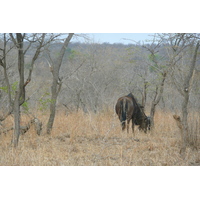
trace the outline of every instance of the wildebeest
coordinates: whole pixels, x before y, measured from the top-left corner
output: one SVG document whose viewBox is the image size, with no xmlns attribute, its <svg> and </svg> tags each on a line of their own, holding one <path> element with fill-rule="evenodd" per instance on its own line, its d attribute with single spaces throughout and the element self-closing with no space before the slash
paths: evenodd
<svg viewBox="0 0 200 200">
<path fill-rule="evenodd" d="M 147 128 L 150 130 L 150 118 L 146 116 L 141 105 L 140 105 L 134 97 L 132 93 L 131 93 L 126 96 L 121 97 L 119 98 L 115 107 L 116 112 L 118 116 L 122 126 L 122 130 L 125 130 L 126 126 L 126 120 L 127 122 L 127 132 L 129 132 L 129 125 L 131 119 L 132 121 L 132 132 L 134 132 L 134 124 L 137 125 L 139 125 L 139 130 L 143 130 L 146 134 Z"/>
</svg>

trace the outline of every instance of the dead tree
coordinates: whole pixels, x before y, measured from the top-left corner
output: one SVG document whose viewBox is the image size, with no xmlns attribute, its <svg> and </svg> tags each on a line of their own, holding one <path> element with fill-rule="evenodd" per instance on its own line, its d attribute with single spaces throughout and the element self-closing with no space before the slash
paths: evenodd
<svg viewBox="0 0 200 200">
<path fill-rule="evenodd" d="M 181 131 L 181 133 L 183 129 L 182 122 L 180 116 L 177 115 L 173 115 L 173 117 L 175 120 L 178 127 Z"/>
<path fill-rule="evenodd" d="M 35 130 L 37 134 L 37 135 L 41 135 L 42 127 L 42 123 L 38 118 L 34 118 L 30 120 L 26 125 L 22 126 L 20 126 L 20 134 L 25 134 L 30 128 L 33 123 L 34 125 Z M 3 128 L 0 130 L 0 134 L 4 133 L 5 134 L 12 130 L 14 130 L 14 127 L 10 127 L 8 128 Z"/>
<path fill-rule="evenodd" d="M 12 41 L 17 49 L 18 55 L 18 64 L 19 82 L 17 90 L 15 92 L 15 96 L 13 105 L 14 123 L 14 130 L 12 142 L 15 148 L 18 144 L 18 142 L 21 131 L 20 124 L 20 109 L 21 105 L 25 102 L 25 95 L 26 93 L 25 88 L 30 81 L 31 81 L 31 77 L 34 64 L 38 57 L 41 51 L 42 47 L 46 44 L 45 41 L 45 33 L 41 34 L 33 34 L 30 36 L 27 34 L 23 33 L 16 33 L 15 37 L 14 34 L 10 33 L 10 37 Z M 31 46 L 34 42 L 38 42 L 38 45 L 31 61 L 31 65 L 27 79 L 25 82 L 24 65 L 25 65 L 24 58 L 26 53 Z M 28 48 L 24 49 L 24 42 L 25 40 L 29 42 Z"/>
<path fill-rule="evenodd" d="M 168 53 L 169 57 L 168 58 L 169 62 L 168 63 L 170 67 L 171 71 L 170 73 L 172 81 L 176 88 L 183 98 L 182 107 L 181 109 L 182 115 L 181 119 L 179 116 L 174 115 L 174 118 L 178 124 L 177 124 L 181 131 L 182 136 L 182 140 L 181 153 L 185 152 L 186 148 L 190 143 L 189 138 L 188 115 L 188 106 L 193 79 L 195 73 L 195 69 L 199 46 L 200 35 L 192 33 L 175 33 L 173 34 L 163 34 L 159 36 L 162 37 L 163 41 L 167 41 L 168 45 Z M 182 64 L 185 63 L 185 65 Z"/>
<path fill-rule="evenodd" d="M 169 56 L 169 64 L 171 65 L 171 69 L 172 69 L 170 74 L 172 78 L 173 83 L 183 98 L 182 107 L 182 111 L 181 109 L 182 115 L 181 120 L 175 116 L 175 121 L 179 120 L 179 125 L 178 125 L 181 130 L 182 136 L 182 142 L 181 153 L 185 152 L 186 148 L 190 143 L 189 139 L 188 124 L 188 106 L 190 94 L 192 87 L 193 78 L 195 73 L 195 69 L 198 52 L 199 46 L 200 35 L 198 34 L 188 33 L 190 34 L 182 33 L 178 33 L 176 34 L 165 34 L 164 37 L 170 44 L 169 51 L 168 50 Z M 187 69 L 183 69 L 183 68 L 182 64 L 178 61 L 183 61 L 187 54 L 189 54 L 189 57 L 187 59 Z M 182 73 L 180 72 L 180 80 L 177 79 L 177 72 L 182 71 Z"/>
<path fill-rule="evenodd" d="M 150 64 L 149 62 L 150 70 L 153 72 L 151 73 L 155 73 L 157 77 L 159 77 L 160 80 L 156 85 L 153 98 L 151 105 L 150 113 L 151 127 L 152 129 L 154 126 L 154 117 L 156 109 L 156 107 L 160 101 L 163 95 L 164 87 L 164 85 L 169 68 L 167 68 L 167 65 L 165 65 L 163 57 L 162 58 L 159 54 L 159 49 L 161 45 L 161 40 L 157 42 L 155 41 L 155 37 L 151 45 L 149 46 L 142 46 L 150 53 L 149 56 Z M 146 92 L 147 82 L 144 82 L 144 103 L 146 100 Z"/>
<path fill-rule="evenodd" d="M 60 91 L 62 85 L 62 81 L 60 77 L 59 78 L 59 73 L 63 58 L 65 54 L 66 50 L 67 47 L 69 43 L 73 36 L 73 33 L 69 33 L 68 37 L 65 40 L 61 49 L 59 53 L 59 55 L 54 64 L 52 63 L 51 67 L 50 65 L 50 70 L 53 76 L 53 78 L 51 88 L 51 97 L 50 110 L 50 114 L 49 119 L 47 125 L 47 133 L 50 134 L 53 126 L 55 116 L 56 108 L 56 103 L 58 95 Z"/>
<path fill-rule="evenodd" d="M 166 72 L 162 73 L 162 79 L 159 87 L 157 84 L 155 94 L 151 105 L 150 116 L 151 122 L 151 126 L 154 127 L 154 117 L 157 104 L 159 103 L 163 94 L 164 88 L 164 84 L 166 77 L 167 73 Z"/>
<path fill-rule="evenodd" d="M 189 67 L 189 71 L 186 77 L 185 78 L 183 86 L 182 94 L 184 98 L 183 102 L 182 103 L 182 117 L 183 135 L 183 142 L 181 152 L 184 152 L 188 143 L 188 107 L 189 97 L 191 89 L 192 83 L 192 78 L 194 74 L 196 62 L 198 50 L 199 48 L 199 41 L 198 41 L 195 47 L 195 48 L 192 60 L 191 59 L 191 63 Z"/>
<path fill-rule="evenodd" d="M 14 130 L 12 142 L 15 148 L 18 144 L 18 143 L 20 132 L 20 106 L 24 103 L 25 99 L 25 95 L 24 76 L 24 47 L 23 43 L 25 35 L 26 34 L 17 33 L 16 36 L 16 40 L 13 35 L 14 34 L 10 34 L 11 38 L 12 38 L 13 42 L 17 48 L 18 52 L 18 65 L 19 79 L 19 83 L 17 91 L 15 91 L 14 108 Z"/>
</svg>

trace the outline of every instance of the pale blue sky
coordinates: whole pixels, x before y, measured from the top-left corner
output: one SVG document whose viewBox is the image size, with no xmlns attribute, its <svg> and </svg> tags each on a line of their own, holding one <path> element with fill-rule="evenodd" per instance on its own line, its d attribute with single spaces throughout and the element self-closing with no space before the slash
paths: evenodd
<svg viewBox="0 0 200 200">
<path fill-rule="evenodd" d="M 94 37 L 94 40 L 101 43 L 105 42 L 114 43 L 121 43 L 125 44 L 132 43 L 135 41 L 137 42 L 139 41 L 143 41 L 147 40 L 151 38 L 149 35 L 153 35 L 149 33 L 90 33 L 91 37 Z"/>
<path fill-rule="evenodd" d="M 142 42 L 146 42 L 146 41 L 151 39 L 153 34 L 154 33 L 86 33 L 86 34 L 89 38 L 92 41 L 90 42 L 104 43 L 104 42 L 113 44 L 114 43 L 120 43 L 127 44 L 131 43 L 133 44 L 140 41 Z M 82 40 L 81 40 L 77 38 L 80 41 L 84 41 Z"/>
</svg>

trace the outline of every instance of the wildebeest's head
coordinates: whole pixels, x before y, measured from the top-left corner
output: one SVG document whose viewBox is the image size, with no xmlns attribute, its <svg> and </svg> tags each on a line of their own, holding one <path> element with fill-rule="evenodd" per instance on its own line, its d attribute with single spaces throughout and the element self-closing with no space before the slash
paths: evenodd
<svg viewBox="0 0 200 200">
<path fill-rule="evenodd" d="M 139 120 L 139 123 L 137 122 L 139 126 L 139 130 L 143 130 L 146 134 L 148 126 L 148 118 L 147 117 L 143 118 L 140 122 Z"/>
<path fill-rule="evenodd" d="M 146 134 L 147 130 L 150 130 L 151 126 L 151 120 L 149 116 L 146 116 L 142 109 L 141 108 L 137 114 L 137 116 L 135 122 L 136 125 L 139 125 L 139 130 L 143 130 Z"/>
</svg>

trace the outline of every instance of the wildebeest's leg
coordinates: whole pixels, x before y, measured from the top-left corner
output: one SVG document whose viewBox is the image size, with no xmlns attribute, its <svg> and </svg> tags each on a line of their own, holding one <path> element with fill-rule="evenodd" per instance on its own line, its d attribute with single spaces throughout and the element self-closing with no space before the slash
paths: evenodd
<svg viewBox="0 0 200 200">
<path fill-rule="evenodd" d="M 134 121 L 135 121 L 133 117 L 132 119 L 132 130 L 133 136 L 135 136 L 134 127 Z"/>
<path fill-rule="evenodd" d="M 122 127 L 122 131 L 125 130 L 126 126 L 126 99 L 122 99 L 122 101 L 120 103 L 120 108 L 121 112 L 120 115 L 120 119 Z"/>
<path fill-rule="evenodd" d="M 126 122 L 124 121 L 121 122 L 122 127 L 122 131 L 124 131 L 126 127 Z"/>
<path fill-rule="evenodd" d="M 129 133 L 129 127 L 130 119 L 127 119 L 127 133 Z"/>
</svg>

